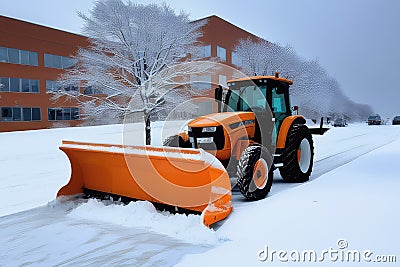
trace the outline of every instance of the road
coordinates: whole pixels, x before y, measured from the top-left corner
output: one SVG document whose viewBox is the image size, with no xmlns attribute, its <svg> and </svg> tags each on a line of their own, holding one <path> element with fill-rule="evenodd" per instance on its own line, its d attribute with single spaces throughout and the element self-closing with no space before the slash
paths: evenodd
<svg viewBox="0 0 400 267">
<path fill-rule="evenodd" d="M 169 266 L 179 262 L 184 255 L 192 253 L 200 253 L 211 248 L 215 245 L 205 244 L 193 244 L 141 228 L 128 227 L 91 220 L 78 219 L 67 215 L 84 200 L 76 200 L 62 204 L 51 202 L 50 204 L 13 214 L 0 217 L 0 244 L 3 248 L 0 253 L 0 265 L 14 266 L 27 265 L 88 266 L 111 265 L 151 266 L 156 265 Z M 323 136 L 315 136 L 315 159 L 314 167 L 310 182 L 318 178 L 324 174 L 353 160 L 398 138 L 400 134 L 400 127 L 385 126 L 372 128 L 364 125 L 357 125 L 350 127 L 332 130 Z M 284 183 L 277 172 L 275 172 L 275 179 L 269 196 L 273 196 L 301 185 Z M 234 211 L 230 216 L 240 216 L 242 210 L 251 203 L 243 199 L 239 192 L 233 191 L 233 198 Z M 221 223 L 230 223 L 228 219 Z"/>
</svg>

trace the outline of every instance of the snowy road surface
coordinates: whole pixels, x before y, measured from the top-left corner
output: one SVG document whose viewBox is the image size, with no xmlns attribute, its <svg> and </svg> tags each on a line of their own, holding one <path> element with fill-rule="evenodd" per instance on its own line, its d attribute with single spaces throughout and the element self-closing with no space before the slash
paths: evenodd
<svg viewBox="0 0 400 267">
<path fill-rule="evenodd" d="M 101 221 L 82 219 L 65 215 L 75 206 L 56 205 L 55 207 L 40 207 L 1 218 L 0 223 L 0 243 L 2 247 L 0 265 L 5 266 L 35 265 L 40 266 L 119 266 L 123 265 L 134 266 L 168 266 L 178 263 L 182 256 L 186 254 L 204 252 L 209 246 L 195 245 L 152 232 L 144 228 L 132 227 L 126 227 L 116 224 L 108 224 Z"/>
<path fill-rule="evenodd" d="M 3 198 L 0 212 L 0 245 L 10 249 L 0 251 L 0 265 L 18 266 L 23 264 L 42 265 L 118 265 L 125 263 L 129 265 L 175 265 L 185 254 L 212 252 L 214 247 L 225 247 L 227 243 L 234 244 L 235 234 L 225 229 L 230 229 L 229 224 L 239 222 L 246 224 L 248 209 L 270 205 L 280 198 L 307 186 L 316 184 L 321 176 L 367 153 L 399 139 L 400 127 L 385 126 L 371 127 L 359 124 L 344 128 L 335 128 L 323 136 L 314 136 L 315 144 L 315 163 L 311 181 L 303 185 L 283 183 L 277 171 L 269 198 L 256 204 L 245 201 L 238 193 L 234 192 L 234 211 L 229 218 L 219 225 L 217 231 L 208 230 L 199 225 L 196 216 L 186 219 L 179 215 L 164 215 L 153 211 L 143 202 L 134 207 L 112 204 L 104 204 L 93 200 L 86 203 L 74 201 L 62 204 L 53 201 L 56 191 L 68 181 L 70 173 L 68 159 L 57 149 L 62 139 L 109 143 L 122 143 L 122 125 L 80 128 L 58 129 L 0 134 L 0 162 L 1 178 L 0 191 Z M 138 143 L 143 139 L 142 129 L 129 133 L 137 137 Z M 391 166 L 380 166 L 384 169 Z M 136 216 L 128 216 L 136 212 Z"/>
</svg>

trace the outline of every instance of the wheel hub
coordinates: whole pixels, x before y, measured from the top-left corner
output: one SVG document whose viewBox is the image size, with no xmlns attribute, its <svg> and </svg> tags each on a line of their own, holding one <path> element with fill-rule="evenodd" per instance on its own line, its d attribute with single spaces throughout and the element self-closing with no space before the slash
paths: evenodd
<svg viewBox="0 0 400 267">
<path fill-rule="evenodd" d="M 310 166 L 311 162 L 311 150 L 309 142 L 305 137 L 301 142 L 299 147 L 297 151 L 297 159 L 299 164 L 300 170 L 304 173 L 306 173 L 308 170 Z"/>
<path fill-rule="evenodd" d="M 254 172 L 253 179 L 255 186 L 259 189 L 260 189 L 264 188 L 267 182 L 268 174 L 268 166 L 265 160 L 261 158 L 261 159 L 258 160 L 254 167 Z"/>
</svg>

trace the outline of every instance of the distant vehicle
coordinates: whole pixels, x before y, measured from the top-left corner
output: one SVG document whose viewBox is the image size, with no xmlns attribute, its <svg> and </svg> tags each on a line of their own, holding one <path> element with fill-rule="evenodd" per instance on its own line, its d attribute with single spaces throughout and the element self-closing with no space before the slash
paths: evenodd
<svg viewBox="0 0 400 267">
<path fill-rule="evenodd" d="M 374 114 L 376 115 L 372 115 L 368 117 L 368 125 L 380 125 L 382 124 L 382 120 L 379 114 Z"/>
<path fill-rule="evenodd" d="M 345 119 L 337 118 L 339 119 L 335 119 L 333 123 L 333 126 L 336 127 L 346 127 L 348 125 L 346 120 Z"/>
<path fill-rule="evenodd" d="M 400 125 L 400 116 L 396 116 L 393 118 L 392 125 Z"/>
</svg>

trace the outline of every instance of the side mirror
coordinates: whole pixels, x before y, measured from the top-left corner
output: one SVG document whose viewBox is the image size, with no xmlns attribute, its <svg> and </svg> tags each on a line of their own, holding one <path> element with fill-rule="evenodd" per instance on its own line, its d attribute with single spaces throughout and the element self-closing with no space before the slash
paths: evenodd
<svg viewBox="0 0 400 267">
<path fill-rule="evenodd" d="M 298 115 L 298 111 L 299 107 L 297 106 L 293 106 L 292 109 L 292 111 L 295 111 L 296 115 Z"/>
<path fill-rule="evenodd" d="M 222 100 L 223 94 L 223 90 L 221 85 L 220 85 L 216 88 L 215 89 L 215 99 L 217 103 L 218 107 L 218 112 L 221 112 L 222 106 Z"/>
<path fill-rule="evenodd" d="M 219 87 L 215 88 L 215 100 L 220 101 L 222 101 L 223 91 L 222 87 L 220 84 Z"/>
</svg>

